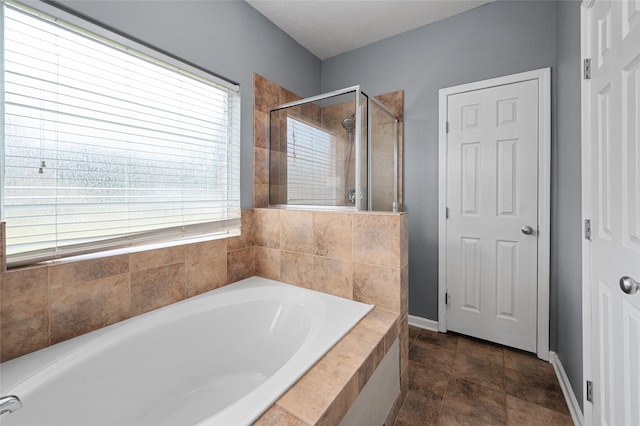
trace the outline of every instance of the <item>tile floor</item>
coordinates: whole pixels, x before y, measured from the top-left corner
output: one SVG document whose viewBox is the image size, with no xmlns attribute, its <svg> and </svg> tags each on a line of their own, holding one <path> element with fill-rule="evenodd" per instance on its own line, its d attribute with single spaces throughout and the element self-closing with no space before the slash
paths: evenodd
<svg viewBox="0 0 640 426">
<path fill-rule="evenodd" d="M 394 426 L 441 425 L 573 425 L 560 387 L 551 364 L 538 359 L 534 355 L 449 332 L 445 334 L 409 327 L 409 390 Z"/>
</svg>

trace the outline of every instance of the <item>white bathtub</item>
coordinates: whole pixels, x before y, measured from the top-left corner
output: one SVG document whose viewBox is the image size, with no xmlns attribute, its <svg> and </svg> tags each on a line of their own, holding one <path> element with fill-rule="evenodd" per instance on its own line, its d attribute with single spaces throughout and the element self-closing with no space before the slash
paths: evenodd
<svg viewBox="0 0 640 426">
<path fill-rule="evenodd" d="M 256 277 L 239 282 L 58 344 L 19 358 L 0 364 L 0 395 L 18 395 L 24 405 L 20 410 L 0 416 L 0 425 L 122 426 L 127 425 L 242 425 L 252 423 L 366 314 L 372 306 Z"/>
</svg>

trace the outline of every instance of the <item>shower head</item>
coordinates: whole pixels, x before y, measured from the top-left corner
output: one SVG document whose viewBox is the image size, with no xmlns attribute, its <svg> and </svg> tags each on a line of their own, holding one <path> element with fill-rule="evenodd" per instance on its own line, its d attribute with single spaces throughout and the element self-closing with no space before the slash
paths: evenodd
<svg viewBox="0 0 640 426">
<path fill-rule="evenodd" d="M 349 133 L 353 132 L 353 131 L 355 127 L 355 116 L 353 115 L 351 116 L 346 118 L 342 120 L 342 125 Z"/>
</svg>

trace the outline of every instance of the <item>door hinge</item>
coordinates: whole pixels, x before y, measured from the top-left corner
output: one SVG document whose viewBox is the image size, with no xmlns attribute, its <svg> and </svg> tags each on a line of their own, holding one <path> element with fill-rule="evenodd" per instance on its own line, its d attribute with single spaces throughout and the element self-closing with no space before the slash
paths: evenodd
<svg viewBox="0 0 640 426">
<path fill-rule="evenodd" d="M 447 291 L 445 294 L 445 305 L 448 306 L 450 301 L 450 296 Z"/>
<path fill-rule="evenodd" d="M 445 216 L 447 220 L 449 217 L 449 209 L 447 206 L 445 209 Z"/>
<path fill-rule="evenodd" d="M 586 382 L 586 398 L 588 402 L 592 402 L 593 404 L 593 385 L 592 381 L 588 380 Z"/>
<path fill-rule="evenodd" d="M 591 59 L 589 58 L 585 59 L 584 60 L 583 65 L 584 79 L 591 79 Z"/>
<path fill-rule="evenodd" d="M 447 120 L 445 123 L 445 132 L 448 133 L 449 133 L 449 123 Z"/>
<path fill-rule="evenodd" d="M 592 236 L 591 227 L 591 220 L 589 219 L 585 219 L 584 222 L 584 238 L 588 240 L 591 240 L 591 234 Z"/>
</svg>

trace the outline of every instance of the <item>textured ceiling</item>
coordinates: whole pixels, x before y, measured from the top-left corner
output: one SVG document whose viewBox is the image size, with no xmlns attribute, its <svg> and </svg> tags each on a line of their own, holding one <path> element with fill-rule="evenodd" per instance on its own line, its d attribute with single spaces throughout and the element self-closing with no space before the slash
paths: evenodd
<svg viewBox="0 0 640 426">
<path fill-rule="evenodd" d="M 325 59 L 410 30 L 488 3 L 493 0 L 356 0 L 245 0 L 254 8 L 319 58 Z"/>
</svg>

